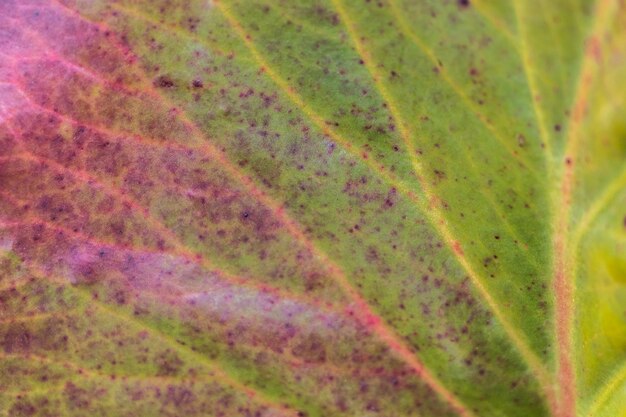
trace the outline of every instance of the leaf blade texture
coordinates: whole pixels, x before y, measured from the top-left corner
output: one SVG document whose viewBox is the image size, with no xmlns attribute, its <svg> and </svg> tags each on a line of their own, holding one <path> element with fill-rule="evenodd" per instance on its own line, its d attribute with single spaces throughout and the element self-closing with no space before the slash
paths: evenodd
<svg viewBox="0 0 626 417">
<path fill-rule="evenodd" d="M 626 9 L 620 1 L 400 1 L 179 1 L 27 0 L 0 3 L 0 182 L 2 271 L 0 283 L 0 411 L 8 416 L 65 415 L 150 416 L 624 416 L 626 382 L 624 309 L 626 265 L 624 87 L 626 83 Z"/>
</svg>

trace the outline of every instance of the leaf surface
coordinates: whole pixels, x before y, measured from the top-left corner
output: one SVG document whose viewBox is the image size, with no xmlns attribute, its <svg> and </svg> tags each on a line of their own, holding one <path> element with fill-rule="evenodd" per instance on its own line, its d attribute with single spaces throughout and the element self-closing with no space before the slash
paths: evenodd
<svg viewBox="0 0 626 417">
<path fill-rule="evenodd" d="M 0 413 L 9 416 L 477 416 L 626 416 L 626 289 L 626 125 L 623 115 L 626 80 L 626 7 L 618 0 L 495 1 L 207 0 L 4 0 L 0 5 Z"/>
</svg>

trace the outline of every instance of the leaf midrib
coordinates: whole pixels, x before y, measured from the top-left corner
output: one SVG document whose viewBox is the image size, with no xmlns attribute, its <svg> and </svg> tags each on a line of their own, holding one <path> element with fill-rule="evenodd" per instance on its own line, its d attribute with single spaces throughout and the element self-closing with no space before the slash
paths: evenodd
<svg viewBox="0 0 626 417">
<path fill-rule="evenodd" d="M 574 334 L 573 323 L 576 306 L 576 287 L 575 283 L 578 273 L 578 251 L 574 244 L 578 244 L 576 231 L 574 231 L 574 239 L 570 238 L 572 225 L 571 210 L 576 173 L 575 165 L 578 161 L 578 151 L 581 135 L 578 126 L 581 124 L 587 110 L 587 99 L 593 78 L 595 47 L 600 47 L 598 36 L 605 19 L 609 17 L 609 3 L 613 0 L 597 0 L 594 6 L 594 10 L 585 39 L 587 44 L 582 55 L 578 75 L 574 80 L 574 91 L 567 128 L 565 148 L 562 157 L 555 159 L 557 176 L 559 176 L 559 191 L 553 195 L 553 217 L 555 226 L 553 234 L 554 261 L 553 266 L 553 282 L 555 294 L 555 330 L 557 365 L 557 377 L 559 393 L 558 417 L 568 417 L 576 415 L 577 410 L 576 363 L 574 363 Z"/>
</svg>

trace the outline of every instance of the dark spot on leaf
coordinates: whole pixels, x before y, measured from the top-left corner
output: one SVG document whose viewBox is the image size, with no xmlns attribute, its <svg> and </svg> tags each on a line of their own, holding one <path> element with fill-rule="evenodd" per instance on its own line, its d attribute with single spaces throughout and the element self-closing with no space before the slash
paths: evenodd
<svg viewBox="0 0 626 417">
<path fill-rule="evenodd" d="M 127 300 L 126 295 L 124 291 L 119 290 L 115 292 L 113 297 L 115 301 L 118 305 L 122 305 L 126 304 Z"/>
<path fill-rule="evenodd" d="M 460 7 L 465 8 L 470 6 L 470 0 L 458 0 L 458 3 Z"/>
<path fill-rule="evenodd" d="M 167 392 L 165 400 L 165 404 L 170 403 L 177 407 L 179 407 L 191 403 L 193 400 L 193 393 L 189 389 L 182 387 L 168 386 Z"/>
<path fill-rule="evenodd" d="M 158 367 L 157 375 L 162 376 L 174 376 L 178 374 L 183 365 L 183 361 L 179 358 L 177 354 L 169 350 L 167 350 L 156 357 L 155 361 Z"/>
<path fill-rule="evenodd" d="M 24 399 L 19 399 L 11 408 L 9 411 L 9 415 L 15 417 L 21 417 L 34 416 L 37 412 L 37 408 L 33 404 L 28 401 Z"/>
<path fill-rule="evenodd" d="M 326 348 L 322 339 L 317 335 L 311 334 L 293 348 L 292 353 L 296 356 L 307 362 L 324 362 L 326 359 Z"/>
<path fill-rule="evenodd" d="M 32 339 L 33 338 L 31 334 L 23 324 L 19 323 L 10 326 L 6 332 L 3 339 L 2 344 L 5 352 L 10 353 L 21 352 L 25 352 L 29 350 L 31 345 Z"/>
<path fill-rule="evenodd" d="M 174 82 L 170 77 L 166 75 L 163 75 L 156 78 L 153 83 L 156 87 L 165 88 L 171 88 L 175 86 Z"/>
<path fill-rule="evenodd" d="M 85 409 L 90 406 L 90 398 L 91 396 L 89 392 L 83 389 L 78 387 L 69 381 L 65 386 L 64 394 L 69 404 L 75 409 Z"/>
</svg>

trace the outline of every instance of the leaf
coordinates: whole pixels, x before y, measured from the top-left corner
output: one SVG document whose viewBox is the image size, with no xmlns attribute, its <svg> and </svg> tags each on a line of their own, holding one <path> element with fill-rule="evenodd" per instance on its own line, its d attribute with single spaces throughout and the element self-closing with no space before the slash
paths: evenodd
<svg viewBox="0 0 626 417">
<path fill-rule="evenodd" d="M 626 85 L 626 6 L 618 0 L 493 1 L 325 0 L 274 1 L 6 0 L 0 3 L 0 268 L 0 412 L 8 416 L 556 416 L 623 416 L 626 399 L 626 194 L 624 92 Z"/>
</svg>

